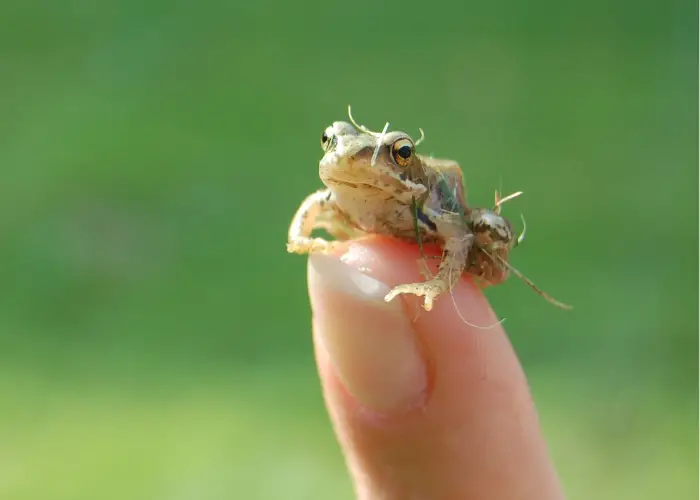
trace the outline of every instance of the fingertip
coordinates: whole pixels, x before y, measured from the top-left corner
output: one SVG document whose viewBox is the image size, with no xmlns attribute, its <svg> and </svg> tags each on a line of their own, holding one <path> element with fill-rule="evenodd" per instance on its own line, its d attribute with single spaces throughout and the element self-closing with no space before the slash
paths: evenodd
<svg viewBox="0 0 700 500">
<path fill-rule="evenodd" d="M 504 331 L 480 289 L 467 278 L 460 280 L 452 294 L 441 295 L 432 311 L 423 311 L 420 298 L 402 295 L 388 303 L 382 299 L 394 285 L 421 282 L 418 248 L 392 240 L 374 237 L 350 244 L 344 255 L 310 260 L 309 284 L 313 307 L 317 355 L 326 401 L 357 486 L 362 490 L 392 492 L 387 498 L 405 498 L 416 494 L 431 498 L 530 498 L 547 499 L 560 498 L 561 491 L 546 451 L 524 373 Z M 334 281 L 342 274 L 342 283 Z"/>
<path fill-rule="evenodd" d="M 309 259 L 309 288 L 314 319 L 314 339 L 318 351 L 324 353 L 335 373 L 359 406 L 372 413 L 380 414 L 397 412 L 417 404 L 423 397 L 427 382 L 426 366 L 411 326 L 399 301 L 386 302 L 384 298 L 391 288 L 387 284 L 343 262 L 335 256 L 315 255 Z"/>
</svg>

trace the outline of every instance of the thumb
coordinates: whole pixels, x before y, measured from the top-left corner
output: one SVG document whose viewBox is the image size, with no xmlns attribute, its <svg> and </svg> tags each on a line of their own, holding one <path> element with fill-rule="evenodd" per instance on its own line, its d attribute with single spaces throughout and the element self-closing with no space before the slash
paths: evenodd
<svg viewBox="0 0 700 500">
<path fill-rule="evenodd" d="M 351 244 L 349 251 L 341 257 L 315 255 L 310 258 L 309 286 L 312 305 L 315 350 L 326 403 L 360 498 L 405 499 L 555 499 L 564 498 L 538 426 L 537 418 L 522 369 L 501 326 L 483 329 L 466 326 L 448 295 L 437 301 L 432 312 L 424 312 L 415 298 L 403 296 L 388 303 L 383 298 L 393 285 L 421 281 L 415 247 L 379 238 Z M 469 322 L 486 326 L 497 322 L 483 295 L 465 279 L 453 290 L 458 310 Z"/>
</svg>

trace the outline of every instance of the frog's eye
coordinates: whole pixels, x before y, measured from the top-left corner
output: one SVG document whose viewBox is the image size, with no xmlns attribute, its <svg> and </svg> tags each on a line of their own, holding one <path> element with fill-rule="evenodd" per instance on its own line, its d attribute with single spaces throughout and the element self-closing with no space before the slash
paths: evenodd
<svg viewBox="0 0 700 500">
<path fill-rule="evenodd" d="M 324 151 L 328 151 L 332 146 L 335 140 L 335 136 L 329 128 L 324 131 L 321 138 L 321 146 Z"/>
<path fill-rule="evenodd" d="M 404 167 L 409 164 L 414 153 L 414 145 L 410 139 L 402 138 L 393 143 L 391 150 L 393 159 L 398 166 Z"/>
</svg>

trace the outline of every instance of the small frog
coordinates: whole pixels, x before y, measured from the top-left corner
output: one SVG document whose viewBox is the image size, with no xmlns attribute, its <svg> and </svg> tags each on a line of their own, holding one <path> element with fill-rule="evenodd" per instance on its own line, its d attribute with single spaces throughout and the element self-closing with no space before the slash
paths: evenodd
<svg viewBox="0 0 700 500">
<path fill-rule="evenodd" d="M 388 302 L 402 293 L 423 296 L 423 308 L 431 311 L 435 299 L 453 288 L 465 271 L 482 284 L 496 285 L 505 280 L 511 270 L 547 299 L 561 307 L 570 308 L 552 299 L 538 289 L 508 263 L 508 254 L 525 236 L 516 237 L 509 221 L 499 214 L 502 203 L 522 194 L 518 192 L 502 199 L 497 192 L 494 209 L 470 208 L 467 204 L 460 166 L 455 161 L 429 157 L 416 153 L 416 147 L 424 138 L 414 141 L 408 134 L 399 131 L 387 132 L 388 123 L 380 134 L 355 123 L 348 106 L 349 122 L 338 121 L 326 128 L 320 140 L 324 155 L 319 164 L 319 175 L 326 188 L 309 195 L 297 210 L 289 228 L 287 250 L 291 253 L 332 253 L 342 241 L 371 233 L 389 235 L 408 242 L 429 243 L 438 243 L 443 251 L 437 273 L 423 282 L 399 285 L 393 288 L 385 298 Z M 324 229 L 338 241 L 333 241 L 312 237 L 314 229 Z"/>
</svg>

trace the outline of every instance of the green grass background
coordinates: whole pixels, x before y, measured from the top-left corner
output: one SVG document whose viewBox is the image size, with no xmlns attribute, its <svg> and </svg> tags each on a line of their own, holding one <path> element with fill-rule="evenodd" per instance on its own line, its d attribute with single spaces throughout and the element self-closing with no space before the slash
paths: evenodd
<svg viewBox="0 0 700 500">
<path fill-rule="evenodd" d="M 547 439 L 571 499 L 697 499 L 697 361 L 698 347 L 697 4 L 688 0 L 655 1 L 406 2 L 284 2 L 11 0 L 0 3 L 0 493 L 2 500 L 187 499 L 351 499 L 352 489 L 323 407 L 312 357 L 304 258 L 285 254 L 286 228 L 302 197 L 319 186 L 320 133 L 352 104 L 356 119 L 370 127 L 427 131 L 424 151 L 460 161 L 472 204 L 490 204 L 495 187 L 526 193 L 505 210 L 516 222 L 520 211 L 528 219 L 528 238 L 512 262 L 554 296 L 577 307 L 569 314 L 551 306 L 514 279 L 489 292 L 529 375 Z"/>
</svg>

